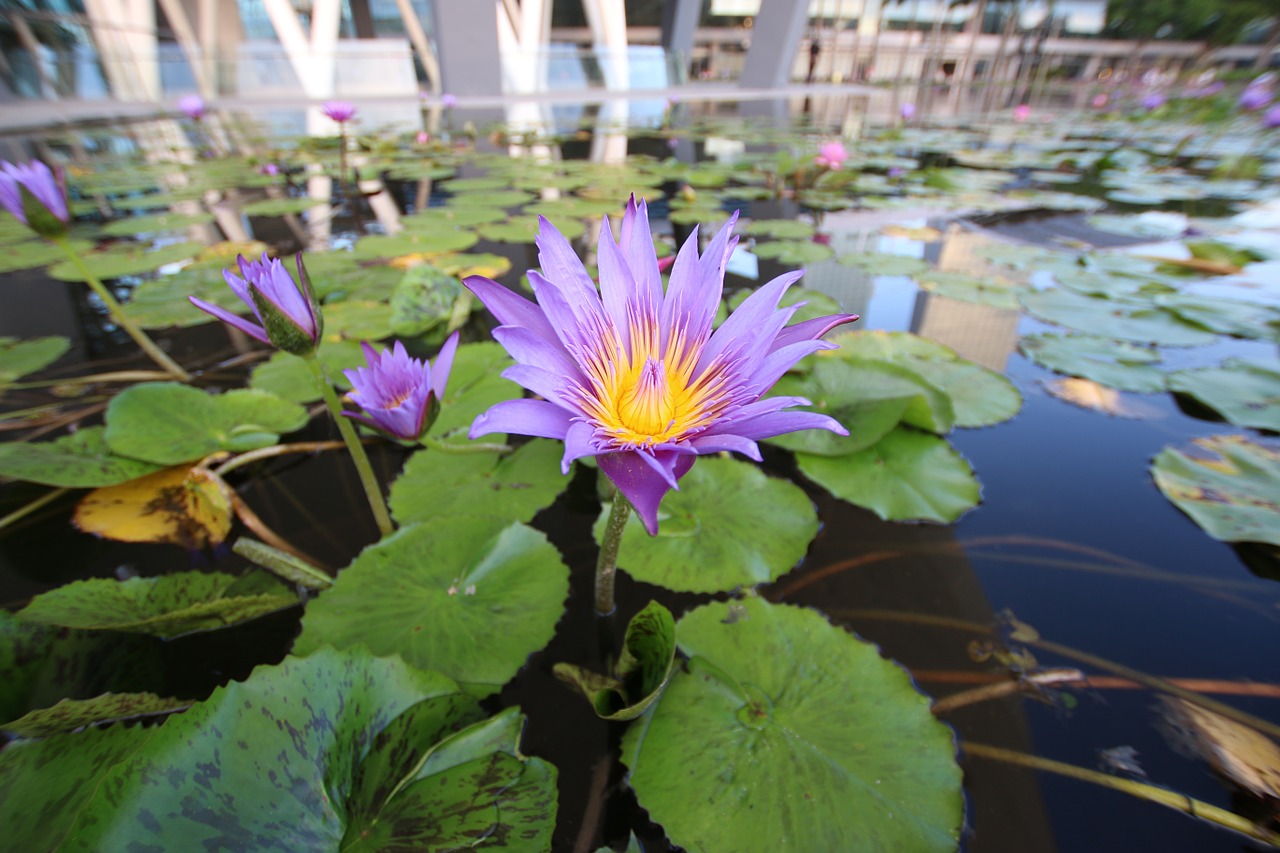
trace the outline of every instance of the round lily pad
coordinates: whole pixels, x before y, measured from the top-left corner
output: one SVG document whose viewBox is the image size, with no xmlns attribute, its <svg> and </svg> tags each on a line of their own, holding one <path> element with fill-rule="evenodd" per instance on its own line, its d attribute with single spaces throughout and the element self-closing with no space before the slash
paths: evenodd
<svg viewBox="0 0 1280 853">
<path fill-rule="evenodd" d="M 883 519 L 895 521 L 928 520 L 946 523 L 954 521 L 980 501 L 980 486 L 968 463 L 945 439 L 899 426 L 870 448 L 853 454 L 835 457 L 798 453 L 797 462 L 801 472 L 839 498 L 871 510 Z"/>
<path fill-rule="evenodd" d="M 934 360 L 908 357 L 896 362 L 913 370 L 941 390 L 950 398 L 954 413 L 954 425 L 963 428 L 985 427 L 1000 423 L 1015 416 L 1021 408 L 1022 398 L 1016 386 L 1004 376 L 980 365 L 964 360 Z"/>
<path fill-rule="evenodd" d="M 800 240 L 811 238 L 815 232 L 813 226 L 807 222 L 791 219 L 766 219 L 751 222 L 742 229 L 743 233 L 754 236 L 769 236 L 779 240 L 795 239 Z"/>
<path fill-rule="evenodd" d="M 124 218 L 106 224 L 99 232 L 105 236 L 130 236 L 138 234 L 171 231 L 178 231 L 213 221 L 213 214 L 207 213 L 188 214 L 169 213 Z"/>
<path fill-rule="evenodd" d="M 529 655 L 549 643 L 568 594 L 568 572 L 555 549 L 539 531 L 501 519 L 452 516 L 409 526 L 365 550 L 339 575 L 334 585 L 309 603 L 295 651 L 303 654 L 327 644 L 343 647 L 366 645 L 377 654 L 398 654 L 413 666 L 437 670 L 456 678 L 470 693 L 483 696 L 495 692 L 523 666 Z"/>
<path fill-rule="evenodd" d="M 928 263 L 922 259 L 890 254 L 877 254 L 847 253 L 839 256 L 839 263 L 858 267 L 874 275 L 903 276 L 910 276 L 922 273 L 929 269 Z"/>
<path fill-rule="evenodd" d="M 307 197 L 297 198 L 266 198 L 244 204 L 240 211 L 247 216 L 255 216 L 270 217 L 301 213 L 325 203 L 324 199 Z"/>
<path fill-rule="evenodd" d="M 265 391 L 292 402 L 305 404 L 321 400 L 321 393 L 304 359 L 282 351 L 277 351 L 271 358 L 255 367 L 250 376 L 250 387 Z M 367 365 L 360 342 L 345 340 L 324 340 L 316 355 L 325 366 L 335 387 L 341 392 L 350 390 L 351 384 L 342 371 Z"/>
<path fill-rule="evenodd" d="M 491 208 L 470 205 L 461 207 L 431 207 L 423 209 L 401 219 L 401 224 L 408 229 L 435 229 L 447 227 L 458 228 L 467 228 L 488 223 L 499 222 L 507 218 L 506 212 L 500 208 Z"/>
<path fill-rule="evenodd" d="M 1019 308 L 1019 293 L 1025 290 L 1021 286 L 998 279 L 981 277 L 951 272 L 927 271 L 915 275 L 916 281 L 924 290 L 954 299 L 997 308 L 1015 310 Z"/>
<path fill-rule="evenodd" d="M 1238 426 L 1275 430 L 1280 430 L 1280 364 L 1255 362 L 1241 359 L 1228 359 L 1221 367 L 1184 370 L 1169 374 L 1168 383 L 1169 390 L 1190 395 L 1221 414 L 1229 422 Z"/>
<path fill-rule="evenodd" d="M 101 487 L 126 482 L 158 471 L 159 465 L 113 454 L 104 437 L 105 427 L 95 425 L 49 442 L 10 443 L 0 444 L 0 476 L 66 488 Z"/>
<path fill-rule="evenodd" d="M 781 263 L 791 265 L 802 265 L 820 262 L 834 257 L 834 253 L 830 246 L 808 240 L 778 240 L 759 243 L 752 249 L 758 257 L 775 259 Z"/>
<path fill-rule="evenodd" d="M 955 761 L 953 733 L 930 714 L 929 699 L 918 692 L 902 667 L 883 658 L 876 647 L 831 624 L 818 612 L 751 598 L 741 602 L 707 604 L 688 613 L 677 625 L 677 643 L 690 659 L 687 671 L 677 671 L 652 714 L 632 726 L 624 737 L 622 756 L 640 803 L 676 844 L 692 853 L 737 850 L 781 849 L 806 851 L 901 850 L 956 850 L 963 818 L 962 773 Z"/>
<path fill-rule="evenodd" d="M 477 234 L 465 230 L 440 228 L 427 230 L 407 230 L 393 236 L 377 235 L 365 237 L 356 242 L 352 255 L 357 259 L 364 260 L 422 254 L 439 254 L 462 251 L 471 248 L 478 240 Z"/>
<path fill-rule="evenodd" d="M 343 339 L 355 341 L 376 341 L 393 335 L 391 326 L 394 310 L 388 303 L 365 300 L 351 300 L 325 304 L 323 311 L 325 323 L 324 333 L 326 341 L 335 341 Z"/>
<path fill-rule="evenodd" d="M 66 263 L 66 253 L 60 246 L 41 240 L 31 240 L 32 233 L 22 225 L 27 240 L 0 246 L 0 273 L 46 266 L 61 261 Z M 75 240 L 72 245 L 75 250 L 82 253 L 90 251 L 94 243 L 82 240 Z M 5 219 L 12 219 L 6 215 Z"/>
<path fill-rule="evenodd" d="M 1232 542 L 1263 542 L 1280 547 L 1280 451 L 1236 435 L 1217 435 L 1196 440 L 1194 452 L 1189 454 L 1168 446 L 1156 456 L 1151 470 L 1157 485 L 1165 496 L 1187 514 L 1214 539 Z"/>
<path fill-rule="evenodd" d="M 658 535 L 650 537 L 637 517 L 629 518 L 620 549 L 619 566 L 637 580 L 684 592 L 714 592 L 769 582 L 791 570 L 803 557 L 818 529 L 817 513 L 801 489 L 788 481 L 767 477 L 754 465 L 731 459 L 701 458 L 680 482 L 680 490 L 667 493 L 658 512 Z M 593 529 L 598 542 L 603 534 L 611 507 L 606 505 Z"/>
<path fill-rule="evenodd" d="M 488 224 L 479 227 L 479 234 L 486 239 L 493 241 L 519 244 L 524 243 L 530 244 L 534 243 L 539 227 L 539 220 L 537 216 L 519 216 L 504 222 Z M 582 235 L 586 229 L 582 220 L 562 220 L 555 225 L 566 239 L 572 240 Z"/>
<path fill-rule="evenodd" d="M 442 400 L 440 413 L 428 432 L 429 437 L 451 441 L 464 440 L 467 432 L 477 416 L 499 402 L 520 397 L 523 393 L 521 387 L 500 375 L 513 361 L 501 346 L 493 341 L 461 345 L 457 350 Z"/>
<path fill-rule="evenodd" d="M 125 276 L 154 272 L 163 266 L 188 259 L 199 253 L 203 246 L 198 243 L 188 242 L 164 246 L 153 251 L 148 251 L 146 246 L 135 243 L 119 243 L 109 248 L 82 253 L 81 257 L 95 276 L 101 280 L 113 279 Z M 82 271 L 69 260 L 65 260 L 49 268 L 48 274 L 53 278 L 65 281 L 84 281 Z"/>
<path fill-rule="evenodd" d="M 896 360 L 904 356 L 910 356 L 934 360 L 953 360 L 959 357 L 955 351 L 942 344 L 909 332 L 888 332 L 880 330 L 861 329 L 841 332 L 826 338 L 829 342 L 837 344 L 840 349 L 821 353 L 825 357 Z"/>
<path fill-rule="evenodd" d="M 221 269 L 186 268 L 176 273 L 147 280 L 137 287 L 125 307 L 125 313 L 129 318 L 145 328 L 186 327 L 214 321 L 214 317 L 194 306 L 187 297 L 195 296 L 234 313 L 242 313 L 246 310 L 244 304 L 227 285 Z"/>
<path fill-rule="evenodd" d="M 1275 340 L 1280 333 L 1280 308 L 1233 299 L 1177 292 L 1156 296 L 1155 303 L 1186 321 L 1219 333 L 1247 339 Z"/>
<path fill-rule="evenodd" d="M 1039 334 L 1022 337 L 1018 345 L 1023 354 L 1039 365 L 1063 374 L 1082 377 L 1117 389 L 1141 393 L 1157 393 L 1165 390 L 1165 373 L 1154 365 L 1160 361 L 1160 355 L 1155 350 L 1133 344 L 1090 335 Z"/>
<path fill-rule="evenodd" d="M 0 386 L 26 375 L 41 370 L 54 362 L 68 351 L 71 343 L 68 338 L 58 336 L 24 339 L 0 336 Z"/>
<path fill-rule="evenodd" d="M 1193 346 L 1211 343 L 1216 339 L 1214 334 L 1187 323 L 1172 313 L 1141 299 L 1099 298 L 1059 288 L 1026 293 L 1021 298 L 1025 309 L 1040 319 L 1086 333 L 1139 343 L 1151 343 L 1169 346 Z"/>
</svg>

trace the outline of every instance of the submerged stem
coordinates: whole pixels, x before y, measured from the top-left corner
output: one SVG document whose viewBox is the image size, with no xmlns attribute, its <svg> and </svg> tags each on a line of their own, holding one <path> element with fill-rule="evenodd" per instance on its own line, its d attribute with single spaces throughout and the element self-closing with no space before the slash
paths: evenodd
<svg viewBox="0 0 1280 853">
<path fill-rule="evenodd" d="M 340 434 L 354 463 L 381 535 L 386 536 L 395 531 L 380 486 L 361 442 L 350 420 L 342 415 L 342 405 L 330 381 L 323 363 L 312 353 L 303 356 L 311 371 L 325 403 L 337 425 Z"/>
<path fill-rule="evenodd" d="M 71 491 L 69 488 L 56 488 L 8 514 L 0 519 L 0 530 L 18 521 Z"/>
<path fill-rule="evenodd" d="M 138 345 L 146 354 L 169 374 L 182 381 L 187 382 L 191 380 L 192 376 L 175 362 L 138 327 L 125 314 L 123 308 L 108 289 L 90 269 L 66 237 L 50 238 L 60 246 L 88 285 L 107 307 L 113 319 Z"/>
<path fill-rule="evenodd" d="M 965 741 L 960 748 L 966 754 L 1054 773 L 1120 791 L 1165 806 L 1236 832 L 1274 848 L 1280 847 L 1280 835 L 1235 813 L 1164 788 L 1037 756 L 983 744 Z"/>
<path fill-rule="evenodd" d="M 598 615 L 605 616 L 610 614 L 615 610 L 614 590 L 617 559 L 622 537 L 632 508 L 628 500 L 619 492 L 615 492 L 608 520 L 602 539 L 595 577 L 595 608 Z"/>
</svg>

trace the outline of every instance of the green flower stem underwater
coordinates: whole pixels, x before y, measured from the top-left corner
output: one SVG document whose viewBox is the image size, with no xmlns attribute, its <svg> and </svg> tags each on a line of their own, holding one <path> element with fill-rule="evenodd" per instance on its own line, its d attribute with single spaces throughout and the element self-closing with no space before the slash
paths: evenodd
<svg viewBox="0 0 1280 853">
<path fill-rule="evenodd" d="M 189 382 L 193 377 L 174 361 L 139 328 L 127 318 L 121 305 L 72 247 L 66 236 L 48 238 L 53 242 L 60 246 L 89 286 L 106 305 L 114 321 L 160 366 L 169 374 L 185 382 Z"/>
<path fill-rule="evenodd" d="M 386 536 L 394 532 L 395 528 L 383 497 L 380 485 L 373 471 L 367 455 L 354 427 L 348 418 L 342 416 L 343 407 L 329 378 L 323 363 L 311 352 L 302 355 L 310 370 L 353 460 L 381 535 Z"/>
<path fill-rule="evenodd" d="M 595 577 L 595 607 L 598 615 L 605 616 L 612 614 L 615 608 L 614 593 L 617 560 L 622 537 L 632 509 L 631 505 L 620 491 L 615 491 L 607 524 L 602 539 Z"/>
</svg>

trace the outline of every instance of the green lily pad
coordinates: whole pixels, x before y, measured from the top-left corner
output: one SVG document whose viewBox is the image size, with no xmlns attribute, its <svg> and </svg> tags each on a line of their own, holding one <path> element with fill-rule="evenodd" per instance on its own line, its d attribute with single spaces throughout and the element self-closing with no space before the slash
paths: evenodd
<svg viewBox="0 0 1280 853">
<path fill-rule="evenodd" d="M 788 219 L 766 219 L 751 222 L 742 229 L 743 233 L 753 236 L 769 236 L 779 240 L 802 240 L 811 238 L 816 231 L 811 224 L 800 220 Z"/>
<path fill-rule="evenodd" d="M 126 315 L 144 328 L 187 327 L 215 321 L 214 317 L 194 306 L 187 297 L 194 296 L 237 314 L 248 313 L 245 305 L 226 284 L 221 269 L 196 268 L 188 267 L 174 274 L 147 280 L 138 286 L 124 307 Z"/>
<path fill-rule="evenodd" d="M 100 281 L 153 272 L 161 267 L 194 257 L 204 248 L 202 244 L 191 242 L 177 244 L 164 246 L 153 251 L 148 251 L 146 246 L 135 243 L 120 243 L 108 248 L 82 253 L 81 257 L 92 272 Z M 65 281 L 84 281 L 83 273 L 68 259 L 50 267 L 47 272 L 50 277 Z"/>
<path fill-rule="evenodd" d="M 927 271 L 915 275 L 916 281 L 924 290 L 958 300 L 1002 309 L 1017 310 L 1019 306 L 1019 294 L 1026 290 L 1019 285 L 999 280 L 943 271 Z"/>
<path fill-rule="evenodd" d="M 716 227 L 718 227 L 729 219 L 730 214 L 717 204 L 706 206 L 698 206 L 671 210 L 669 216 L 671 222 L 684 225 L 700 225 L 704 231 Z"/>
<path fill-rule="evenodd" d="M 398 654 L 411 664 L 456 676 L 467 691 L 480 697 L 495 692 L 521 668 L 530 654 L 549 643 L 568 593 L 568 570 L 544 535 L 528 527 L 502 519 L 450 516 L 412 525 L 364 550 L 339 576 L 334 585 L 308 605 L 296 648 L 301 654 L 329 643 L 342 647 L 365 644 L 377 654 Z"/>
<path fill-rule="evenodd" d="M 282 665 L 257 668 L 247 681 L 219 689 L 207 700 L 155 727 L 112 727 L 12 744 L 0 757 L 0 814 L 12 845 L 23 850 L 176 850 L 216 848 L 268 851 L 464 849 L 482 837 L 493 850 L 547 850 L 555 806 L 555 770 L 537 759 L 524 760 L 501 745 L 470 758 L 465 750 L 451 750 L 457 763 L 437 770 L 431 754 L 467 737 L 467 724 L 481 716 L 475 704 L 458 695 L 456 685 L 439 674 L 415 671 L 396 658 L 372 658 L 366 650 L 343 652 L 326 649 L 306 659 L 289 658 Z M 485 742 L 471 738 L 471 752 L 479 752 Z"/>
<path fill-rule="evenodd" d="M 18 378 L 38 371 L 53 363 L 70 349 L 70 340 L 64 337 L 56 336 L 26 339 L 0 336 L 0 387 Z"/>
<path fill-rule="evenodd" d="M 841 255 L 838 260 L 842 264 L 859 267 L 874 275 L 893 276 L 913 276 L 926 272 L 930 265 L 922 259 L 890 254 L 860 253 L 847 253 Z"/>
<path fill-rule="evenodd" d="M 319 253 L 306 253 L 305 264 L 317 298 L 329 305 L 346 300 L 379 301 L 387 300 L 404 275 L 404 271 L 391 266 L 377 263 L 363 264 L 349 252 L 341 251 Z"/>
<path fill-rule="evenodd" d="M 441 187 L 451 193 L 465 193 L 501 189 L 507 188 L 508 184 L 507 179 L 500 177 L 484 176 L 482 177 L 472 177 L 452 178 Z"/>
<path fill-rule="evenodd" d="M 839 333 L 826 338 L 829 342 L 837 344 L 839 350 L 822 352 L 820 356 L 850 359 L 863 359 L 897 361 L 904 357 L 914 357 L 932 360 L 954 360 L 960 358 L 955 351 L 944 345 L 910 332 L 886 332 L 881 330 L 859 329 Z"/>
<path fill-rule="evenodd" d="M 307 404 L 321 400 L 321 393 L 304 358 L 278 350 L 271 358 L 255 367 L 251 373 L 249 383 L 250 387 L 264 391 L 294 403 Z M 317 352 L 317 356 L 326 367 L 330 378 L 337 389 L 344 393 L 352 387 L 342 371 L 365 366 L 366 362 L 361 346 L 357 341 L 337 340 L 324 340 Z"/>
<path fill-rule="evenodd" d="M 448 199 L 447 206 L 454 207 L 474 206 L 505 209 L 520 206 L 530 201 L 534 198 L 533 194 L 519 190 L 503 189 L 499 190 L 478 191 L 457 193 Z"/>
<path fill-rule="evenodd" d="M 289 214 L 298 214 L 326 203 L 324 199 L 305 197 L 297 198 L 266 198 L 244 204 L 240 212 L 247 216 L 274 217 Z"/>
<path fill-rule="evenodd" d="M 110 222 L 103 226 L 100 232 L 103 236 L 116 237 L 137 235 L 137 234 L 184 230 L 193 226 L 201 225 L 214 221 L 213 213 L 206 213 L 187 214 L 169 213 L 129 217 Z"/>
<path fill-rule="evenodd" d="M 448 320 L 452 312 L 454 304 L 465 291 L 458 278 L 431 265 L 423 264 L 412 267 L 406 271 L 390 297 L 391 316 L 390 325 L 394 334 L 407 337 L 423 334 Z"/>
<path fill-rule="evenodd" d="M 574 219 L 597 219 L 602 216 L 620 214 L 623 210 L 625 202 L 614 198 L 586 198 L 575 196 L 566 196 L 558 199 L 538 201 L 524 206 L 523 213 L 527 215 L 542 215 L 558 226 L 561 222 Z"/>
<path fill-rule="evenodd" d="M 159 465 L 114 454 L 107 445 L 104 426 L 93 426 L 48 442 L 8 443 L 0 445 L 0 476 L 64 488 L 92 488 L 115 485 L 133 480 L 159 470 Z"/>
<path fill-rule="evenodd" d="M 108 693 L 86 700 L 64 699 L 51 707 L 32 711 L 15 720 L 0 724 L 0 730 L 19 737 L 36 738 L 74 730 L 87 726 L 171 713 L 185 709 L 191 702 L 145 693 L 119 694 Z"/>
<path fill-rule="evenodd" d="M 219 450 L 241 452 L 276 444 L 280 434 L 300 429 L 308 419 L 304 407 L 258 389 L 237 389 L 216 396 L 180 383 L 152 382 L 132 386 L 113 398 L 106 412 L 106 441 L 113 453 L 162 465 L 172 465 L 201 458 Z"/>
<path fill-rule="evenodd" d="M 484 224 L 503 221 L 507 218 L 506 212 L 500 208 L 489 208 L 469 205 L 461 207 L 429 207 L 402 218 L 401 223 L 407 229 L 428 229 L 451 228 L 465 229 Z"/>
<path fill-rule="evenodd" d="M 1172 313 L 1141 299 L 1098 298 L 1059 288 L 1026 293 L 1021 298 L 1026 310 L 1040 319 L 1092 335 L 1139 343 L 1151 343 L 1169 346 L 1195 346 L 1211 343 L 1216 339 L 1214 334 L 1185 322 Z"/>
<path fill-rule="evenodd" d="M 463 251 L 472 247 L 478 242 L 478 236 L 470 231 L 445 229 L 407 230 L 394 236 L 378 235 L 364 237 L 356 242 L 352 254 L 359 261 L 419 254 L 427 255 Z"/>
<path fill-rule="evenodd" d="M 1165 373 L 1154 365 L 1160 361 L 1159 353 L 1149 348 L 1091 335 L 1040 334 L 1022 337 L 1019 342 L 1020 351 L 1037 364 L 1063 374 L 1082 377 L 1113 388 L 1140 393 L 1156 393 L 1164 391 L 1166 382 Z"/>
<path fill-rule="evenodd" d="M 968 463 L 947 441 L 936 436 L 900 427 L 885 436 L 873 447 L 853 454 L 833 457 L 797 452 L 797 463 L 803 474 L 839 498 L 871 510 L 883 519 L 895 521 L 928 520 L 946 523 L 954 521 L 980 501 L 980 486 Z"/>
<path fill-rule="evenodd" d="M 124 581 L 100 578 L 73 582 L 37 596 L 17 614 L 21 620 L 84 630 L 106 630 L 148 634 L 168 638 L 226 627 L 298 604 L 297 596 L 290 588 L 269 575 L 258 572 L 239 578 L 228 574 L 191 571 L 148 578 L 135 577 Z"/>
<path fill-rule="evenodd" d="M 66 253 L 60 246 L 41 240 L 31 240 L 32 233 L 24 228 L 27 239 L 23 242 L 0 245 L 0 274 L 14 271 L 46 266 L 60 262 L 66 262 Z M 84 240 L 73 241 L 74 250 L 81 253 L 89 252 L 95 244 Z"/>
<path fill-rule="evenodd" d="M 1216 435 L 1195 440 L 1196 452 L 1192 455 L 1168 446 L 1155 457 L 1151 470 L 1160 491 L 1216 540 L 1232 542 L 1263 542 L 1280 547 L 1280 451 L 1236 435 Z"/>
<path fill-rule="evenodd" d="M 429 437 L 451 441 L 464 439 L 476 417 L 499 402 L 520 397 L 524 393 L 519 386 L 501 376 L 502 371 L 512 363 L 510 357 L 498 343 L 482 342 L 462 345 L 457 350 L 437 419 L 428 431 Z"/>
<path fill-rule="evenodd" d="M 1184 370 L 1171 373 L 1168 377 L 1168 386 L 1171 391 L 1188 394 L 1218 412 L 1229 422 L 1238 426 L 1280 431 L 1280 364 L 1254 362 L 1241 359 L 1228 359 L 1221 367 Z"/>
<path fill-rule="evenodd" d="M 342 339 L 357 341 L 374 341 L 389 337 L 393 334 L 391 327 L 394 310 L 388 303 L 360 300 L 351 300 L 326 304 L 323 309 L 325 324 L 324 332 L 326 340 L 331 341 Z"/>
<path fill-rule="evenodd" d="M 670 677 L 675 659 L 675 623 L 670 611 L 659 603 L 652 601 L 628 622 L 621 655 L 611 675 L 601 675 L 571 664 L 557 663 L 553 671 L 557 677 L 580 690 L 592 704 L 597 715 L 603 719 L 618 721 L 632 720 L 644 713 L 658 698 Z"/>
<path fill-rule="evenodd" d="M 620 567 L 635 579 L 680 592 L 713 592 L 770 582 L 791 570 L 804 556 L 819 527 L 815 509 L 801 489 L 788 481 L 767 477 L 756 466 L 732 459 L 703 457 L 680 482 L 680 490 L 667 493 L 660 506 L 658 535 L 650 537 L 637 517 L 631 516 L 624 531 L 620 553 Z M 597 542 L 602 538 L 611 506 L 605 505 L 593 529 Z"/>
<path fill-rule="evenodd" d="M 896 362 L 909 368 L 943 391 L 951 401 L 954 413 L 954 426 L 964 428 L 984 427 L 1000 423 L 1014 417 L 1022 407 L 1022 397 L 1016 386 L 1008 379 L 1000 374 L 967 360 L 940 360 L 924 359 L 907 356 Z"/>
<path fill-rule="evenodd" d="M 1154 300 L 1156 304 L 1188 322 L 1221 334 L 1250 339 L 1275 340 L 1280 332 L 1280 311 L 1271 306 L 1231 299 L 1178 292 L 1157 296 Z"/>
<path fill-rule="evenodd" d="M 541 509 L 549 505 L 567 485 L 568 480 L 561 472 L 562 445 L 548 440 L 534 440 L 505 456 L 494 453 L 453 454 L 427 448 L 414 454 L 392 487 L 389 500 L 394 517 L 401 525 L 453 515 L 489 516 L 528 522 Z"/>
<path fill-rule="evenodd" d="M 486 240 L 516 244 L 534 244 L 539 227 L 539 219 L 535 216 L 522 216 L 513 218 L 507 221 L 480 226 L 479 233 Z M 573 240 L 584 234 L 585 224 L 580 220 L 561 220 L 556 227 L 566 239 Z"/>
<path fill-rule="evenodd" d="M 953 733 L 930 714 L 929 699 L 918 692 L 902 667 L 881 657 L 878 648 L 829 623 L 818 612 L 751 598 L 740 602 L 707 604 L 687 614 L 676 627 L 679 647 L 691 658 L 687 672 L 676 672 L 653 713 L 627 730 L 621 753 L 640 803 L 678 845 L 692 853 L 761 849 L 762 838 L 772 847 L 808 851 L 896 850 L 956 850 L 963 820 L 962 773 L 955 761 Z"/>
<path fill-rule="evenodd" d="M 791 265 L 802 265 L 821 262 L 834 257 L 834 253 L 830 246 L 807 240 L 780 240 L 755 244 L 752 251 L 761 258 L 774 259 L 781 263 Z"/>
</svg>

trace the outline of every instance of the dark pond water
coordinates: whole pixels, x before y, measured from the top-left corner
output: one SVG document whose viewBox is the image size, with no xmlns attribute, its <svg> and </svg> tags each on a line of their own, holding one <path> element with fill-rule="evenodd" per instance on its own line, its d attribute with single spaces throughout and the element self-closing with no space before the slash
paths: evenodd
<svg viewBox="0 0 1280 853">
<path fill-rule="evenodd" d="M 1016 349 L 1018 335 L 1047 326 L 1014 311 L 962 303 L 921 290 L 905 277 L 871 276 L 825 262 L 812 267 L 803 282 L 864 315 L 857 327 L 934 334 L 965 356 L 1008 375 L 1024 396 L 1018 416 L 991 428 L 956 430 L 950 437 L 982 482 L 982 503 L 952 525 L 887 523 L 803 480 L 787 452 L 768 450 L 766 470 L 801 481 L 818 509 L 823 528 L 800 567 L 760 591 L 767 599 L 817 607 L 910 669 L 921 689 L 938 699 L 998 678 L 1005 669 L 973 655 L 974 642 L 1007 641 L 1009 614 L 1037 629 L 1043 640 L 1161 677 L 1280 685 L 1280 626 L 1279 563 L 1262 549 L 1216 542 L 1158 492 L 1147 469 L 1161 447 L 1235 429 L 1169 394 L 1132 396 L 1143 416 L 1125 419 L 1078 407 L 1047 393 L 1054 375 L 1024 359 Z M 598 628 L 589 606 L 595 549 L 589 532 L 599 510 L 590 471 L 579 470 L 565 492 L 533 522 L 549 534 L 573 572 L 571 597 L 554 639 L 489 705 L 520 705 L 529 716 L 523 751 L 552 760 L 559 770 L 560 804 L 555 850 L 573 850 L 580 837 L 618 845 L 634 830 L 652 853 L 667 844 L 623 784 L 615 756 L 621 727 L 601 722 L 550 673 L 553 662 L 590 662 Z M 963 754 L 969 825 L 964 845 L 970 851 L 1238 850 L 1248 843 L 1182 814 L 1078 781 Z M 1042 702 L 1018 694 L 961 708 L 944 716 L 960 738 L 1096 769 L 1103 750 L 1132 745 L 1150 781 L 1224 808 L 1252 808 L 1200 762 L 1175 752 L 1158 729 L 1158 706 L 1151 690 L 1110 686 L 1046 694 Z M 193 566 L 238 569 L 245 563 L 225 549 L 193 555 L 171 546 L 131 546 L 91 537 L 68 528 L 73 494 L 0 532 L 0 598 L 10 607 L 73 578 L 159 573 Z M 269 463 L 243 493 L 270 527 L 335 566 L 345 565 L 376 536 L 350 466 L 332 455 Z M 230 630 L 169 641 L 128 641 L 150 690 L 195 697 L 287 654 L 301 614 L 288 611 Z M 138 365 L 127 342 L 106 335 L 78 285 L 62 284 L 36 270 L 0 275 L 0 335 L 68 335 L 77 345 L 44 377 Z M 949 231 L 953 218 L 900 210 L 872 220 L 830 214 L 824 224 L 838 246 L 882 241 L 882 250 L 937 260 L 943 254 L 1007 240 L 1039 242 L 1066 231 L 1107 241 L 1076 214 L 980 220 L 982 224 Z M 158 334 L 185 363 L 210 367 L 237 356 L 222 329 L 213 324 Z M 677 614 L 706 599 L 639 584 L 621 574 L 615 633 L 650 599 L 662 601 Z M 1270 344 L 1226 341 L 1182 356 L 1198 364 L 1231 355 L 1271 356 Z M 1218 698 L 1266 719 L 1280 720 L 1278 698 L 1227 694 Z M 888 221 L 942 229 L 940 243 L 878 236 Z M 472 251 L 506 253 L 514 261 L 509 283 L 536 262 L 529 247 L 484 242 Z M 0 487 L 0 516 L 38 497 L 45 489 L 12 482 Z M 1058 649 L 1031 648 L 1039 664 L 1103 672 Z M 278 222 L 254 220 L 255 237 L 280 244 L 293 238 Z M 373 461 L 384 481 L 393 479 L 403 456 L 385 449 Z M 24 391 L 0 402 L 7 411 L 37 404 L 40 395 Z M 788 214 L 768 202 L 746 212 L 760 219 Z M 304 438 L 330 438 L 328 424 L 317 417 Z M 761 260 L 758 281 L 790 267 Z M 238 367 L 219 371 L 213 384 L 235 385 Z M 402 203 L 413 198 L 414 186 L 391 186 Z M 335 234 L 355 226 L 340 217 Z"/>
</svg>

